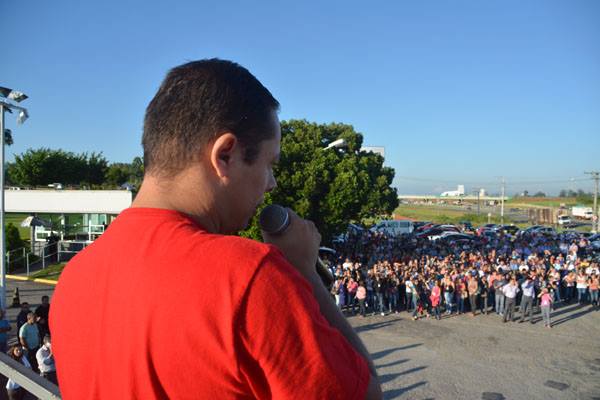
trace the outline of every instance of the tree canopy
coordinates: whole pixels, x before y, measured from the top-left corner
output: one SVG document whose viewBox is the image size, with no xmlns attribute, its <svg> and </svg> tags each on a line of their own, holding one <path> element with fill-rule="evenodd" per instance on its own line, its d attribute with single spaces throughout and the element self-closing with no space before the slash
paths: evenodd
<svg viewBox="0 0 600 400">
<path fill-rule="evenodd" d="M 80 154 L 60 150 L 54 150 L 46 148 L 30 149 L 19 155 L 15 155 L 15 161 L 7 165 L 7 179 L 12 185 L 29 186 L 43 186 L 54 183 L 71 184 L 78 185 L 82 184 L 97 185 L 104 183 L 108 162 L 105 157 L 100 153 L 93 152 L 89 154 L 85 152 Z"/>
<path fill-rule="evenodd" d="M 281 122 L 282 137 L 280 161 L 274 170 L 278 186 L 266 196 L 265 204 L 277 203 L 294 209 L 300 216 L 312 220 L 319 229 L 325 243 L 335 235 L 344 232 L 349 222 L 391 214 L 398 205 L 397 190 L 391 187 L 394 175 L 394 169 L 383 165 L 383 157 L 377 153 L 361 151 L 363 138 L 352 126 L 338 123 L 324 124 L 311 123 L 304 120 L 291 120 Z M 254 220 L 251 227 L 242 234 L 257 238 L 261 234 Z M 342 138 L 346 143 L 344 147 L 326 149 L 327 144 Z"/>
</svg>

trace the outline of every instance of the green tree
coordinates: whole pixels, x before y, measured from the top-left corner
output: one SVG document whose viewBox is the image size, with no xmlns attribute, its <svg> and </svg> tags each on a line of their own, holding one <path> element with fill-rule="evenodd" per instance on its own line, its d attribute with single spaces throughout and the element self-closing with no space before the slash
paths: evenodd
<svg viewBox="0 0 600 400">
<path fill-rule="evenodd" d="M 131 163 L 114 163 L 108 166 L 105 177 L 106 184 L 110 186 L 120 186 L 127 182 L 138 189 L 143 179 L 144 169 L 142 157 L 135 157 Z"/>
<path fill-rule="evenodd" d="M 108 163 L 101 153 L 85 153 L 77 154 L 59 149 L 40 148 L 35 150 L 30 148 L 24 153 L 15 156 L 15 161 L 7 165 L 7 179 L 11 184 L 24 186 L 44 186 L 52 183 L 75 184 L 99 184 L 103 183 Z"/>
<path fill-rule="evenodd" d="M 315 222 L 323 237 L 323 242 L 327 243 L 334 235 L 344 231 L 348 223 L 391 214 L 398 205 L 397 191 L 391 185 L 394 175 L 394 170 L 383 165 L 383 157 L 375 153 L 361 151 L 363 137 L 349 125 L 333 123 L 329 124 L 310 123 L 304 120 L 291 120 L 281 122 L 282 137 L 280 162 L 275 169 L 277 188 L 266 196 L 265 204 L 278 203 L 292 208 L 301 216 Z M 343 149 L 325 149 L 328 143 L 341 138 L 347 143 Z M 249 229 L 242 234 L 256 238 L 261 236 L 255 220 Z"/>
<path fill-rule="evenodd" d="M 125 183 L 129 180 L 131 169 L 131 165 L 124 163 L 112 163 L 107 169 L 105 180 L 107 184 L 115 186 L 119 186 Z"/>
<path fill-rule="evenodd" d="M 18 228 L 13 225 L 12 223 L 8 223 L 5 228 L 6 240 L 6 247 L 7 251 L 18 249 L 24 247 L 24 242 L 21 238 Z"/>
</svg>

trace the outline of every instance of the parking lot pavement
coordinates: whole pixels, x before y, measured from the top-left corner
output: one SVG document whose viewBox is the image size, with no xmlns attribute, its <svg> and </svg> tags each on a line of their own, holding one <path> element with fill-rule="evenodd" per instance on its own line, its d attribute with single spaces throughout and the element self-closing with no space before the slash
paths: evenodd
<svg viewBox="0 0 600 400">
<path fill-rule="evenodd" d="M 496 314 L 471 316 L 467 315 L 446 317 L 440 321 L 425 319 L 413 321 L 407 313 L 362 318 L 354 316 L 348 318 L 371 352 L 383 386 L 385 399 L 481 399 L 490 400 L 513 399 L 600 399 L 600 311 L 592 311 L 591 307 L 573 304 L 556 309 L 552 318 L 555 325 L 552 329 L 544 328 L 539 312 L 534 318 L 535 323 L 503 323 Z M 12 325 L 11 338 L 15 337 L 15 320 L 20 308 L 10 308 L 15 287 L 19 287 L 20 300 L 30 302 L 32 311 L 40 304 L 42 295 L 52 295 L 55 286 L 31 282 L 7 280 L 7 316 Z"/>
<path fill-rule="evenodd" d="M 385 399 L 486 399 L 490 400 L 517 399 L 600 399 L 600 311 L 592 311 L 590 306 L 569 305 L 554 311 L 553 322 L 557 324 L 552 329 L 544 328 L 539 312 L 534 318 L 535 323 L 502 323 L 498 315 L 476 316 L 465 315 L 446 317 L 440 321 L 428 319 L 413 321 L 407 313 L 367 317 L 348 317 L 373 356 L 383 387 Z"/>
</svg>

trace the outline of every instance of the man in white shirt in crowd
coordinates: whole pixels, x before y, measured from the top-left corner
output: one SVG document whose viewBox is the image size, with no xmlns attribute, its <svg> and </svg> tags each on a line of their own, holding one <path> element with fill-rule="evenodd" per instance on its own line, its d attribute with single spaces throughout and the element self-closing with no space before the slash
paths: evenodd
<svg viewBox="0 0 600 400">
<path fill-rule="evenodd" d="M 512 276 L 508 284 L 507 284 L 501 289 L 505 297 L 505 302 L 504 311 L 503 322 L 506 322 L 510 317 L 510 321 L 513 322 L 516 302 L 516 298 L 517 294 L 520 290 L 516 281 L 516 277 Z"/>
<path fill-rule="evenodd" d="M 533 281 L 530 276 L 526 276 L 525 280 L 521 285 L 522 290 L 523 292 L 522 296 L 519 310 L 521 314 L 521 318 L 520 323 L 523 323 L 525 320 L 525 315 L 529 310 L 529 320 L 532 325 L 533 323 L 533 303 L 535 295 L 535 286 Z"/>
<path fill-rule="evenodd" d="M 45 335 L 43 339 L 43 344 L 37 352 L 36 354 L 36 358 L 41 376 L 45 378 L 51 382 L 57 385 L 57 380 L 55 363 L 53 354 L 51 348 L 51 343 L 49 335 Z"/>
</svg>

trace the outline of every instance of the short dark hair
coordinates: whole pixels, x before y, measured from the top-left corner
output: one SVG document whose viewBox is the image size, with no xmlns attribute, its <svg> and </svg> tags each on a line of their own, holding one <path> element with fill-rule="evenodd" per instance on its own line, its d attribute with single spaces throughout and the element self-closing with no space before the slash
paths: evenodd
<svg viewBox="0 0 600 400">
<path fill-rule="evenodd" d="M 201 150 L 212 139 L 225 132 L 231 132 L 238 138 L 244 150 L 244 161 L 251 164 L 257 157 L 260 143 L 272 137 L 273 133 L 269 126 L 271 113 L 278 110 L 280 104 L 265 87 L 245 68 L 233 62 L 219 59 L 210 59 L 190 62 L 174 68 L 168 74 L 146 110 L 142 143 L 144 151 L 144 166 L 146 172 L 170 177 L 181 171 L 197 158 Z"/>
</svg>

